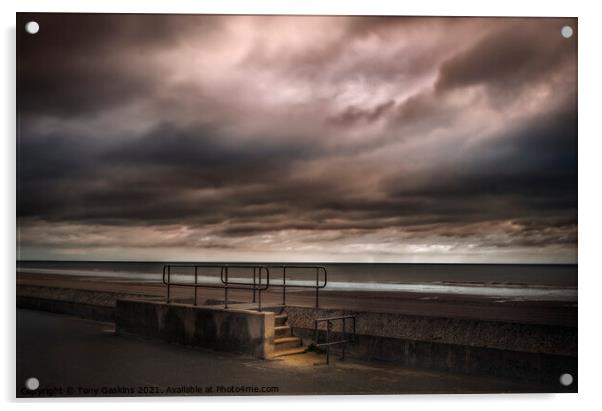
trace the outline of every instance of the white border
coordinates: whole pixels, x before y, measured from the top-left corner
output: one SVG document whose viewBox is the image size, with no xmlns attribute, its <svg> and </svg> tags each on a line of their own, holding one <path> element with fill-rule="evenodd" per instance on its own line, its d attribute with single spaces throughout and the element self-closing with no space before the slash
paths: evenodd
<svg viewBox="0 0 602 411">
<path fill-rule="evenodd" d="M 598 383 L 602 369 L 599 349 L 601 338 L 600 301 L 602 266 L 597 259 L 602 249 L 602 243 L 598 240 L 602 232 L 600 190 L 600 158 L 601 80 L 602 67 L 599 42 L 602 38 L 602 15 L 595 1 L 562 1 L 528 2 L 524 0 L 506 0 L 502 2 L 426 0 L 413 2 L 385 0 L 303 0 L 250 0 L 192 1 L 178 0 L 64 1 L 23 0 L 10 4 L 2 1 L 0 17 L 3 23 L 2 64 L 0 111 L 4 132 L 2 136 L 2 179 L 4 191 L 0 221 L 2 234 L 1 261 L 4 268 L 3 326 L 5 330 L 2 348 L 4 370 L 0 375 L 1 398 L 14 406 L 15 344 L 14 338 L 15 204 L 15 11 L 87 12 L 270 14 L 444 15 L 485 16 L 566 16 L 579 18 L 579 302 L 580 319 L 579 340 L 579 395 L 475 395 L 323 397 L 235 398 L 121 399 L 34 402 L 52 409 L 86 406 L 104 410 L 110 402 L 112 407 L 126 408 L 130 403 L 143 401 L 149 409 L 164 409 L 168 402 L 177 402 L 177 407 L 212 408 L 235 407 L 249 410 L 286 407 L 291 410 L 321 407 L 360 409 L 376 402 L 379 408 L 396 409 L 403 407 L 441 410 L 475 408 L 498 409 L 544 407 L 549 410 L 567 410 L 576 405 L 591 409 L 598 401 Z"/>
</svg>

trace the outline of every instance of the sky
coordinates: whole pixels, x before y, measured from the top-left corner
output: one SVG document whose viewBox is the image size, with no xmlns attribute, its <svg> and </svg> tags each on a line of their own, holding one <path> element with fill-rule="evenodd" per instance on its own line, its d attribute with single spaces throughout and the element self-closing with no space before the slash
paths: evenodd
<svg viewBox="0 0 602 411">
<path fill-rule="evenodd" d="M 19 14 L 17 26 L 17 243 L 19 260 L 288 261 L 502 263 L 577 263 L 577 19 L 289 16 L 133 15 Z M 31 19 L 41 24 L 35 36 L 21 29 Z M 572 25 L 575 35 L 567 39 L 560 34 L 563 26 Z"/>
</svg>

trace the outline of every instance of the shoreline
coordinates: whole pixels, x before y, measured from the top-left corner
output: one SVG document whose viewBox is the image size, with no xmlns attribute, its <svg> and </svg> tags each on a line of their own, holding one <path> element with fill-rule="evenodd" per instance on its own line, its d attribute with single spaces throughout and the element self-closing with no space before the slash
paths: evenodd
<svg viewBox="0 0 602 411">
<path fill-rule="evenodd" d="M 322 290 L 319 295 L 321 308 L 345 309 L 361 311 L 465 319 L 559 326 L 577 327 L 577 302 L 509 300 L 486 298 L 480 296 L 428 293 Z M 145 283 L 107 279 L 102 280 L 64 275 L 52 275 L 30 274 L 17 272 L 17 286 L 23 285 L 129 294 L 163 298 L 165 294 L 165 289 L 160 283 Z M 304 290 L 300 291 L 287 289 L 287 303 L 311 307 L 315 302 L 315 292 Z M 199 288 L 199 294 L 208 299 L 223 299 L 223 290 Z M 172 287 L 174 299 L 191 299 L 193 295 L 190 288 Z M 262 294 L 266 304 L 277 303 L 282 299 L 278 288 Z M 231 290 L 230 295 L 233 300 L 250 301 L 250 292 L 241 290 Z"/>
<path fill-rule="evenodd" d="M 550 285 L 540 285 L 524 283 L 508 283 L 496 281 L 483 282 L 471 281 L 458 282 L 444 281 L 418 282 L 384 282 L 368 281 L 362 282 L 344 281 L 328 281 L 328 292 L 339 291 L 354 292 L 408 293 L 439 296 L 454 295 L 467 298 L 476 297 L 505 300 L 552 301 L 571 303 L 577 303 L 577 286 L 567 286 L 561 287 Z M 160 274 L 125 272 L 93 271 L 94 270 L 72 272 L 58 269 L 17 269 L 17 274 L 61 276 L 89 281 L 128 282 L 146 284 L 161 284 Z M 199 284 L 205 284 L 210 285 L 219 283 L 218 277 L 199 275 Z M 293 280 L 286 281 L 294 293 L 294 285 L 312 285 L 313 281 Z M 190 276 L 176 274 L 171 277 L 184 283 L 190 280 Z M 274 285 L 282 285 L 282 280 L 272 280 Z M 246 278 L 232 278 L 236 280 L 244 282 Z"/>
</svg>

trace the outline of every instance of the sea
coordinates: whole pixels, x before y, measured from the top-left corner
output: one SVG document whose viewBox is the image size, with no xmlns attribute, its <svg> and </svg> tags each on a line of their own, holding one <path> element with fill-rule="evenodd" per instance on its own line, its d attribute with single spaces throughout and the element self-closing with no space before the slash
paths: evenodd
<svg viewBox="0 0 602 411">
<path fill-rule="evenodd" d="M 251 262 L 245 263 L 217 262 L 196 263 L 188 262 L 127 262 L 105 261 L 17 261 L 17 272 L 78 276 L 83 279 L 137 282 L 162 282 L 163 268 L 169 263 L 172 282 L 190 283 L 194 281 L 194 269 L 190 266 L 197 264 L 204 265 L 197 268 L 197 282 L 205 284 L 219 284 L 222 265 L 229 265 L 229 281 L 252 283 L 253 270 L 250 266 L 267 265 L 268 270 L 262 269 L 262 282 L 266 282 L 269 274 L 269 284 L 282 284 L 283 278 L 281 264 L 298 266 L 286 270 L 286 283 L 294 292 L 294 285 L 305 285 L 326 284 L 325 290 L 433 293 L 488 297 L 496 299 L 577 302 L 578 269 L 576 264 L 425 264 L 403 263 L 399 264 L 385 263 L 263 263 Z M 318 270 L 313 266 L 320 266 L 326 268 Z M 257 273 L 255 281 L 260 281 Z"/>
</svg>

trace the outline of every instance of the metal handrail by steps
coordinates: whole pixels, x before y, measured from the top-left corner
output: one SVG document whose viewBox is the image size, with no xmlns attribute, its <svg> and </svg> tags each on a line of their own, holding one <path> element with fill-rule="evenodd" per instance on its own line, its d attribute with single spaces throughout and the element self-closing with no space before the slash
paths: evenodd
<svg viewBox="0 0 602 411">
<path fill-rule="evenodd" d="M 326 347 L 326 364 L 330 364 L 330 348 L 334 345 L 343 345 L 341 359 L 345 358 L 346 347 L 348 343 L 354 343 L 356 339 L 356 320 L 354 315 L 346 315 L 344 316 L 320 318 L 314 320 L 314 345 L 317 347 Z M 340 339 L 333 341 L 330 340 L 333 324 L 336 320 L 341 322 Z M 319 342 L 319 323 L 326 323 L 325 334 L 325 342 Z M 347 325 L 351 319 L 351 332 L 348 332 Z"/>
</svg>

